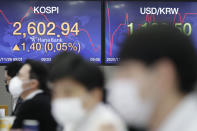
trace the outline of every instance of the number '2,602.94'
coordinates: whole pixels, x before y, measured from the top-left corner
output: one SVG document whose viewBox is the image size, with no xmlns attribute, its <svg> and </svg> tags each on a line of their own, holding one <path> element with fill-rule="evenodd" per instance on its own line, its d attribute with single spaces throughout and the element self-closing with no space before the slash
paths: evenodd
<svg viewBox="0 0 197 131">
<path fill-rule="evenodd" d="M 78 35 L 80 31 L 79 30 L 79 26 L 77 22 L 72 25 L 72 26 L 67 22 L 63 22 L 61 25 L 61 27 L 55 26 L 57 25 L 53 22 L 50 22 L 46 24 L 44 22 L 40 22 L 36 24 L 35 22 L 29 22 L 27 28 L 27 33 L 32 36 L 32 35 L 36 35 L 37 34 L 41 36 L 45 35 L 49 36 L 53 36 L 57 35 L 54 31 L 56 27 L 60 29 L 61 30 L 61 34 L 64 36 L 66 36 L 70 34 L 68 33 L 72 33 L 76 35 L 76 36 Z M 21 22 L 15 22 L 13 25 L 14 28 L 16 28 L 13 33 L 13 35 L 22 35 L 25 34 L 20 32 L 20 31 L 22 27 L 22 26 Z"/>
</svg>

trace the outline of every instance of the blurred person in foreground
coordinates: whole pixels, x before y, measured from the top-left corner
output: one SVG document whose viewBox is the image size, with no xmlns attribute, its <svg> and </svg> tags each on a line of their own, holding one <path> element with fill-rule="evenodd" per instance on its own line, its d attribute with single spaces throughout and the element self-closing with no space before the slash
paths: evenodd
<svg viewBox="0 0 197 131">
<path fill-rule="evenodd" d="M 17 115 L 15 114 L 19 111 L 18 110 L 22 103 L 22 98 L 21 100 L 20 96 L 16 96 L 12 94 L 12 90 L 9 89 L 9 84 L 11 79 L 16 76 L 19 71 L 21 68 L 23 64 L 21 62 L 15 61 L 10 63 L 5 67 L 5 87 L 7 92 L 11 94 L 13 101 L 13 106 L 12 115 Z"/>
<path fill-rule="evenodd" d="M 38 121 L 39 125 L 39 131 L 55 131 L 56 129 L 56 123 L 52 116 L 51 111 L 50 101 L 50 97 L 49 90 L 48 92 L 46 81 L 47 83 L 48 70 L 45 64 L 42 63 L 37 61 L 31 60 L 27 60 L 22 67 L 19 72 L 17 76 L 13 78 L 10 82 L 10 88 L 15 88 L 18 90 L 14 93 L 17 95 L 20 95 L 24 101 L 21 106 L 17 114 L 12 128 L 13 130 L 22 129 L 24 120 L 34 120 Z"/>
<path fill-rule="evenodd" d="M 182 33 L 177 29 L 171 26 L 163 25 L 158 25 L 152 26 L 138 30 L 126 40 L 120 54 L 121 61 L 118 75 L 111 83 L 111 87 L 109 90 L 109 95 L 108 100 L 111 104 L 122 116 L 126 121 L 128 125 L 140 128 L 146 128 L 150 131 L 197 131 L 197 95 L 195 91 L 195 85 L 197 77 L 197 72 L 196 53 L 193 42 L 189 38 L 189 37 Z"/>
<path fill-rule="evenodd" d="M 83 60 L 80 56 L 72 54 L 63 53 L 57 56 L 52 63 L 52 66 L 50 76 L 50 80 L 52 88 L 53 99 L 52 104 L 52 111 L 53 115 L 59 124 L 63 126 L 65 131 L 126 131 L 125 126 L 119 117 L 106 105 L 102 102 L 104 98 L 104 78 L 103 74 L 99 68 L 94 65 Z"/>
</svg>

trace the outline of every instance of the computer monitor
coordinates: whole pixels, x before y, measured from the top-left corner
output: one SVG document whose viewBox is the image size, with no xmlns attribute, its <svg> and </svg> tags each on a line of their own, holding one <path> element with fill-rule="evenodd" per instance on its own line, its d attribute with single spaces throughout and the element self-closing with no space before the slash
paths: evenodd
<svg viewBox="0 0 197 131">
<path fill-rule="evenodd" d="M 168 24 L 172 24 L 187 35 L 191 37 L 194 40 L 196 48 L 197 46 L 197 2 L 191 2 L 169 1 L 164 2 L 158 1 L 135 1 L 131 0 L 125 1 L 109 0 L 111 1 L 106 1 L 105 10 L 105 30 L 106 34 L 105 41 L 105 64 L 115 64 L 120 61 L 119 54 L 119 52 L 122 46 L 122 42 L 130 35 L 132 36 L 133 31 L 142 28 L 146 27 L 148 25 L 155 25 L 159 23 Z"/>
<path fill-rule="evenodd" d="M 73 52 L 82 56 L 87 60 L 93 62 L 97 63 L 101 63 L 101 1 L 79 1 L 75 0 L 59 1 L 49 1 L 41 0 L 43 1 L 27 0 L 28 1 L 20 0 L 10 0 L 1 2 L 0 7 L 0 63 L 5 64 L 14 61 L 21 61 L 23 62 L 27 59 L 32 59 L 41 61 L 46 62 L 50 62 L 53 57 L 57 54 L 61 52 Z"/>
</svg>

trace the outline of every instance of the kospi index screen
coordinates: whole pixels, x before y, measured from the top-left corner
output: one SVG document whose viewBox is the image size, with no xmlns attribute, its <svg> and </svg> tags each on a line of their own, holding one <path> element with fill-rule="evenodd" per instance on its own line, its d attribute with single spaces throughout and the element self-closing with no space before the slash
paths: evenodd
<svg viewBox="0 0 197 131">
<path fill-rule="evenodd" d="M 197 46 L 197 2 L 159 2 L 143 1 L 145 2 L 139 1 L 107 1 L 106 4 L 105 10 L 106 17 L 105 15 L 106 27 L 105 25 L 106 36 L 105 57 L 106 55 L 105 63 L 110 64 L 110 63 L 114 64 L 120 61 L 120 59 L 118 56 L 122 45 L 121 44 L 127 36 L 132 35 L 133 31 L 142 28 L 146 27 L 148 25 L 155 25 L 159 23 L 168 24 L 172 24 L 187 35 L 191 37 L 194 41 Z"/>
<path fill-rule="evenodd" d="M 87 60 L 96 63 L 101 63 L 101 2 L 97 1 L 76 1 L 72 0 L 68 1 L 48 1 L 14 0 L 12 1 L 7 1 L 1 2 L 0 7 L 0 63 L 8 63 L 14 61 L 24 61 L 27 59 L 32 59 L 41 61 L 46 62 L 50 62 L 52 58 L 57 54 L 61 52 L 73 52 L 82 56 Z"/>
</svg>

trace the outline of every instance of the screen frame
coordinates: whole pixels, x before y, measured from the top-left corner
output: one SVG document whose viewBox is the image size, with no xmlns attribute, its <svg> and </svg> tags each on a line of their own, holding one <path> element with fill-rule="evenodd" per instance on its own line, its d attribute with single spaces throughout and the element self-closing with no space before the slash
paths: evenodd
<svg viewBox="0 0 197 131">
<path fill-rule="evenodd" d="M 185 0 L 148 0 L 150 1 L 144 0 L 107 0 L 104 2 L 117 1 L 125 1 L 138 2 L 197 2 L 197 0 L 189 0 L 191 1 Z"/>
<path fill-rule="evenodd" d="M 189 0 L 191 1 L 185 0 L 151 0 L 147 2 L 196 2 L 197 2 L 197 0 Z M 124 3 L 124 1 L 135 2 L 146 2 L 148 1 L 146 0 L 105 0 L 104 4 L 105 3 L 104 9 L 105 7 L 105 12 L 106 10 L 105 6 L 106 8 L 106 3 L 108 2 L 119 1 L 119 2 L 123 1 Z M 117 66 L 120 64 L 118 63 L 107 63 L 105 62 L 106 56 L 104 59 L 104 65 L 107 66 Z M 104 28 L 105 30 L 105 25 Z M 105 43 L 105 41 L 103 42 Z M 103 45 L 105 46 L 107 45 Z M 105 16 L 104 17 L 105 19 Z"/>
<path fill-rule="evenodd" d="M 103 19 L 105 16 L 105 9 L 103 8 L 105 5 L 105 0 L 55 0 L 58 1 L 66 1 L 64 2 L 69 1 L 91 1 L 100 2 L 101 6 L 100 4 L 101 8 L 101 63 L 99 64 L 100 63 L 96 63 L 92 62 L 96 65 L 105 65 L 105 59 L 104 61 L 105 57 L 105 28 L 104 30 L 103 25 L 105 25 L 105 21 L 103 21 Z M 44 1 L 50 1 L 48 2 L 53 1 L 54 3 L 54 0 L 29 0 L 32 1 L 39 1 L 37 2 Z M 0 63 L 0 66 L 6 66 L 10 63 L 12 63 L 10 62 L 8 63 Z M 18 1 L 22 1 L 27 2 L 26 0 L 16 0 Z M 48 65 L 51 63 L 49 62 L 50 63 L 43 62 L 44 63 Z M 13 0 L 7 0 L 11 2 L 11 1 L 15 1 Z M 24 62 L 26 61 L 22 62 L 22 63 L 26 63 Z M 54 55 L 52 58 L 53 60 Z M 31 59 L 30 57 L 29 59 Z"/>
<path fill-rule="evenodd" d="M 105 41 L 106 37 L 105 34 L 106 36 L 105 27 L 105 22 L 106 22 L 105 18 L 106 4 L 107 2 L 120 1 L 125 1 L 136 2 L 134 1 L 142 2 L 146 2 L 148 1 L 146 0 L 74 0 L 77 1 L 97 1 L 101 2 L 101 63 L 99 64 L 95 63 L 96 65 L 105 66 L 116 66 L 119 64 L 117 63 L 106 63 L 105 60 L 106 59 L 105 52 L 105 45 L 106 47 Z M 185 0 L 152 0 L 147 2 L 151 2 L 197 2 L 197 0 L 189 0 L 191 1 Z M 10 63 L 0 63 L 0 66 L 5 66 L 9 64 Z M 38 0 L 41 1 L 55 1 L 53 0 Z M 72 0 L 63 0 L 66 1 L 74 1 Z M 25 0 L 17 0 L 20 1 L 27 1 Z M 37 0 L 30 0 L 33 1 L 39 1 Z M 64 1 L 62 0 L 55 0 L 58 1 Z M 45 63 L 48 64 L 50 63 Z M 11 1 L 13 0 L 9 0 Z"/>
</svg>

